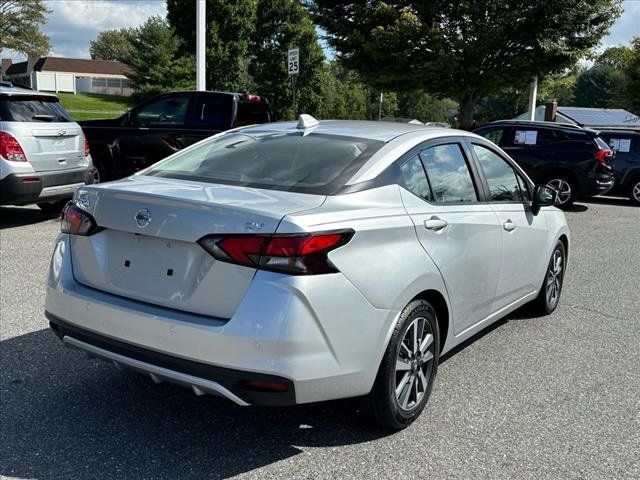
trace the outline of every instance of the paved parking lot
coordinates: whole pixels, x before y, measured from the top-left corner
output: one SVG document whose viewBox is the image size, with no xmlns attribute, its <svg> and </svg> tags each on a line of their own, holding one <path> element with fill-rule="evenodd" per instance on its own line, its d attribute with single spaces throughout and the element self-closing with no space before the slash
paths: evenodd
<svg viewBox="0 0 640 480">
<path fill-rule="evenodd" d="M 640 210 L 615 199 L 578 204 L 567 214 L 573 237 L 561 307 L 550 317 L 535 318 L 519 310 L 447 357 L 441 366 L 431 400 L 421 418 L 407 430 L 394 434 L 373 430 L 363 423 L 351 402 L 336 402 L 285 409 L 238 407 L 222 399 L 195 396 L 180 387 L 153 384 L 147 379 L 65 349 L 48 329 L 43 313 L 45 273 L 59 222 L 35 208 L 0 207 L 0 314 L 1 396 L 0 477 L 40 479 L 105 478 L 304 478 L 533 478 L 565 479 L 640 478 Z"/>
</svg>

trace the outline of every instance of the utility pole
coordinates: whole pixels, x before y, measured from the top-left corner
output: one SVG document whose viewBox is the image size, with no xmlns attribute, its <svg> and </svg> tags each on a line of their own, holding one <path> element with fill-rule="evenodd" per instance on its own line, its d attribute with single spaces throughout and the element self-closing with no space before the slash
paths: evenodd
<svg viewBox="0 0 640 480">
<path fill-rule="evenodd" d="M 534 76 L 530 85 L 529 103 L 528 110 L 528 116 L 530 121 L 535 121 L 536 109 L 537 91 L 538 81 L 538 77 Z"/>
<path fill-rule="evenodd" d="M 205 58 L 206 34 L 206 0 L 196 0 L 196 89 L 200 91 L 206 90 L 206 62 Z"/>
<path fill-rule="evenodd" d="M 381 91 L 380 95 L 379 104 L 379 109 L 378 120 L 381 120 L 382 112 L 383 97 L 383 93 Z"/>
</svg>

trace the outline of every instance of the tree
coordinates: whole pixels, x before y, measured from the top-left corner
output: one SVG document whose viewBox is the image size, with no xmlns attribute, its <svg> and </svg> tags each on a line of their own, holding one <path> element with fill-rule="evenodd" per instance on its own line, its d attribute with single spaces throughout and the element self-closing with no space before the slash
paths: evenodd
<svg viewBox="0 0 640 480">
<path fill-rule="evenodd" d="M 629 60 L 624 70 L 627 82 L 626 83 L 626 108 L 630 110 L 637 115 L 640 115 L 640 36 L 633 39 Z"/>
<path fill-rule="evenodd" d="M 92 59 L 105 60 L 115 60 L 123 62 L 126 61 L 130 53 L 131 41 L 133 34 L 133 29 L 129 28 L 101 31 L 95 40 L 90 41 L 90 47 L 89 51 Z"/>
<path fill-rule="evenodd" d="M 538 0 L 510 2 L 508 10 L 502 0 L 488 0 L 481 2 L 473 0 L 416 2 L 405 0 L 388 2 L 365 0 L 342 2 L 330 0 L 307 1 L 316 23 L 326 30 L 328 43 L 338 52 L 338 58 L 347 66 L 356 70 L 372 85 L 398 91 L 423 89 L 437 95 L 456 99 L 460 106 L 460 122 L 463 129 L 472 127 L 474 108 L 480 99 L 526 81 L 534 75 L 547 75 L 569 67 L 595 47 L 621 12 L 620 0 L 596 0 L 589 2 L 553 2 Z"/>
<path fill-rule="evenodd" d="M 180 48 L 180 42 L 165 20 L 157 16 L 152 16 L 143 25 L 131 32 L 131 43 L 128 57 L 122 59 L 132 68 L 133 72 L 130 76 L 138 97 L 144 97 L 165 91 L 194 88 L 195 84 L 195 71 L 194 58 L 189 56 L 181 57 L 177 55 Z"/>
<path fill-rule="evenodd" d="M 253 32 L 256 9 L 256 0 L 206 0 L 206 17 L 207 25 L 206 48 L 206 84 L 209 89 L 218 90 L 245 91 L 249 85 L 247 69 L 247 58 L 249 54 L 249 40 Z M 167 20 L 181 41 L 179 55 L 190 55 L 195 53 L 196 3 L 192 0 L 167 0 Z"/>
<path fill-rule="evenodd" d="M 46 21 L 46 16 L 50 11 L 41 0 L 0 0 L 0 49 L 10 49 L 31 56 L 37 56 L 46 55 L 50 49 L 49 38 L 41 32 L 40 28 Z"/>
<path fill-rule="evenodd" d="M 625 97 L 626 77 L 623 71 L 609 65 L 596 65 L 577 76 L 575 84 L 574 91 L 574 106 L 585 107 L 612 108 L 625 108 Z"/>
<path fill-rule="evenodd" d="M 251 37 L 251 58 L 247 69 L 253 79 L 255 91 L 268 98 L 276 119 L 292 118 L 297 113 L 307 113 L 318 116 L 322 102 L 321 92 L 322 90 L 324 54 L 318 42 L 314 26 L 307 12 L 297 0 L 258 0 L 255 21 L 255 30 Z M 299 48 L 300 73 L 296 77 L 297 112 L 293 112 L 291 79 L 287 69 L 287 50 L 292 47 Z"/>
</svg>

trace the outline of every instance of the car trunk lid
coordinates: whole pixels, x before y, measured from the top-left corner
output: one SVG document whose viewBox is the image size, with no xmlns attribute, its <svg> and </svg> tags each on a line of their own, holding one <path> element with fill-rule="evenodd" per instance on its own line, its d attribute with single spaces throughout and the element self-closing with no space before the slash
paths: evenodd
<svg viewBox="0 0 640 480">
<path fill-rule="evenodd" d="M 71 243 L 74 276 L 78 282 L 100 290 L 136 300 L 198 314 L 227 318 L 232 316 L 243 297 L 255 273 L 253 268 L 217 261 L 196 242 L 207 234 L 272 234 L 285 215 L 317 207 L 324 202 L 324 196 L 187 181 L 180 181 L 137 175 L 123 181 L 83 188 L 77 199 L 80 206 L 90 212 L 103 230 L 89 237 L 72 236 Z"/>
</svg>

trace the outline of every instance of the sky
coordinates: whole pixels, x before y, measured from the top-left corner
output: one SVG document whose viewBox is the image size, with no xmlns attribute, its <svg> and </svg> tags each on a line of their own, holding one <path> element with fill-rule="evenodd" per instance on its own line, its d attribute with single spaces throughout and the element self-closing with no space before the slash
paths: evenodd
<svg viewBox="0 0 640 480">
<path fill-rule="evenodd" d="M 51 55 L 75 58 L 89 58 L 89 42 L 95 38 L 100 31 L 117 28 L 137 26 L 153 15 L 165 16 L 166 12 L 165 0 L 44 0 L 52 12 L 43 30 L 50 38 L 52 46 Z M 632 38 L 640 33 L 640 0 L 625 0 L 623 4 L 624 12 L 611 29 L 609 35 L 603 39 L 601 48 L 619 44 L 628 44 Z M 12 54 L 14 61 L 21 60 L 22 55 Z"/>
</svg>

